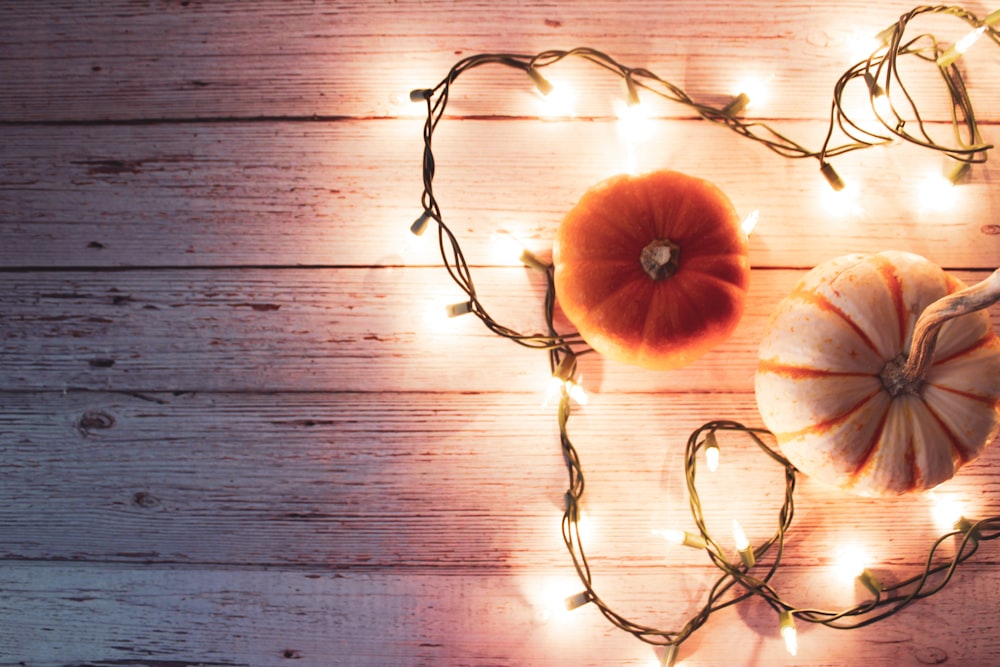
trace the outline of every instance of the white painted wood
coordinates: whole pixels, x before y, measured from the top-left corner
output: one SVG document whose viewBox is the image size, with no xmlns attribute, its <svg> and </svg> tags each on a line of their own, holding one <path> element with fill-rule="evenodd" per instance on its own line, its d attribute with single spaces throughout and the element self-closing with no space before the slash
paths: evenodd
<svg viewBox="0 0 1000 667">
<path fill-rule="evenodd" d="M 0 389 L 90 389 L 204 391 L 461 391 L 543 393 L 550 375 L 547 355 L 494 336 L 472 314 L 452 319 L 445 316 L 445 306 L 466 298 L 441 267 L 397 269 L 250 269 L 151 271 L 0 272 L 0 310 L 5 316 Z M 642 392 L 752 392 L 758 345 L 769 314 L 804 271 L 753 271 L 746 312 L 730 340 L 686 368 L 657 373 L 587 355 L 579 359 L 584 385 L 595 393 Z M 543 331 L 544 278 L 532 269 L 522 268 L 478 269 L 473 273 L 481 299 L 495 319 L 526 333 Z M 983 271 L 955 273 L 970 283 L 986 277 Z M 573 328 L 560 317 L 562 332 Z M 993 311 L 994 322 L 1000 324 L 1000 313 Z"/>
<path fill-rule="evenodd" d="M 434 234 L 415 239 L 407 229 L 421 211 L 421 123 L 419 119 L 314 123 L 255 123 L 85 127 L 24 126 L 4 129 L 5 149 L 0 160 L 0 217 L 6 222 L 0 260 L 1 267 L 77 266 L 332 265 L 368 266 L 441 264 Z M 925 201 L 926 179 L 945 168 L 940 156 L 902 145 L 852 154 L 833 160 L 838 170 L 856 192 L 840 203 L 820 174 L 816 160 L 791 162 L 708 122 L 659 122 L 635 153 L 639 170 L 675 169 L 711 180 L 726 192 L 743 216 L 758 209 L 761 221 L 750 241 L 754 267 L 810 267 L 840 254 L 898 249 L 918 253 L 946 267 L 995 267 L 1000 257 L 1000 232 L 990 185 L 999 178 L 995 161 L 974 168 L 948 204 L 937 197 Z M 498 254 L 491 238 L 501 229 L 517 235 L 532 251 L 548 253 L 559 222 L 587 188 L 624 168 L 629 149 L 612 122 L 478 121 L 444 120 L 435 136 L 436 192 L 446 221 L 459 238 L 471 264 L 517 263 Z M 779 122 L 784 132 L 818 148 L 824 122 Z M 994 127 L 986 127 L 985 138 L 995 137 Z"/>
<path fill-rule="evenodd" d="M 34 563 L 0 570 L 0 614 L 5 666 L 23 662 L 41 667 L 73 665 L 145 667 L 215 665 L 285 665 L 371 667 L 389 664 L 458 666 L 462 665 L 557 666 L 610 664 L 643 667 L 657 664 L 657 652 L 626 634 L 608 631 L 607 621 L 591 606 L 545 618 L 546 589 L 559 590 L 562 580 L 548 568 L 458 575 L 398 571 L 332 571 L 324 568 L 278 569 L 154 566 L 146 567 L 87 564 Z M 954 624 L 973 600 L 994 598 L 1000 591 L 995 566 L 968 566 L 933 604 L 910 609 L 876 626 L 848 632 L 799 624 L 799 655 L 786 654 L 772 610 L 760 604 L 720 612 L 682 648 L 679 657 L 687 667 L 865 664 L 877 667 L 917 667 L 930 664 L 975 664 L 998 651 L 996 614 L 985 614 L 976 620 L 979 633 L 957 632 Z M 683 574 L 673 571 L 606 573 L 608 595 L 627 597 L 629 618 L 669 628 L 680 626 L 705 591 L 696 569 Z M 814 586 L 815 568 L 790 568 L 785 577 L 790 583 Z M 860 590 L 830 593 L 842 600 L 863 594 Z M 821 578 L 820 587 L 829 592 L 830 584 Z"/>
<path fill-rule="evenodd" d="M 558 529 L 567 480 L 553 407 L 541 407 L 548 371 L 546 356 L 491 336 L 474 318 L 443 319 L 440 307 L 462 297 L 442 268 L 432 233 L 416 239 L 406 229 L 420 210 L 421 117 L 406 92 L 438 82 L 456 59 L 478 52 L 593 46 L 678 83 L 697 99 L 723 105 L 747 72 L 769 77 L 772 99 L 747 111 L 810 146 L 822 140 L 833 81 L 860 56 L 849 52 L 854 35 L 875 33 L 911 7 L 911 3 L 609 2 L 566 3 L 402 2 L 51 2 L 0 6 L 0 517 L 0 667 L 256 665 L 651 665 L 657 656 L 586 606 L 565 619 L 545 618 L 536 597 L 553 579 L 577 587 Z M 580 365 L 593 401 L 569 420 L 588 483 L 582 504 L 595 531 L 584 540 L 600 594 L 627 616 L 665 628 L 680 626 L 701 599 L 713 573 L 699 551 L 667 547 L 651 529 L 692 526 L 680 463 L 688 432 L 714 417 L 759 424 L 752 392 L 755 351 L 768 313 L 808 267 L 838 254 L 894 248 L 923 254 L 971 282 L 1000 263 L 995 160 L 973 169 L 950 208 L 933 210 L 921 201 L 924 174 L 941 171 L 940 157 L 903 146 L 858 152 L 834 161 L 861 196 L 844 214 L 829 208 L 815 163 L 785 160 L 643 93 L 657 120 L 654 133 L 636 148 L 638 167 L 686 170 L 719 183 L 743 214 L 759 208 L 762 222 L 751 239 L 752 285 L 745 317 L 731 341 L 685 370 L 654 374 L 584 356 Z M 538 102 L 519 73 L 485 68 L 462 77 L 434 141 L 441 208 L 467 251 L 482 298 L 497 319 L 523 330 L 540 328 L 543 291 L 538 274 L 493 256 L 490 233 L 505 228 L 545 257 L 559 219 L 587 187 L 621 168 L 628 151 L 611 119 L 621 84 L 572 63 L 548 71 L 573 82 L 580 94 L 576 121 L 536 120 Z M 848 633 L 799 625 L 801 654 L 784 653 L 774 612 L 757 601 L 719 613 L 681 649 L 683 665 L 989 665 L 997 653 L 998 546 L 988 541 L 941 594 L 873 627 Z M 865 592 L 832 579 L 836 548 L 852 540 L 870 551 L 875 572 L 888 583 L 916 574 L 936 535 L 929 496 L 875 502 L 855 499 L 801 477 L 781 572 L 774 584 L 798 605 L 848 605 Z M 779 470 L 739 439 L 726 437 L 719 472 L 699 471 L 699 488 L 713 535 L 738 517 L 756 543 L 773 532 L 783 488 Z M 1000 514 L 996 445 L 940 491 L 961 499 L 972 519 Z M 962 59 L 985 137 L 996 141 L 998 48 L 984 41 Z M 948 116 L 934 69 L 907 72 L 936 134 Z M 965 32 L 955 22 L 931 20 L 919 25 L 951 41 Z"/>
<path fill-rule="evenodd" d="M 118 0 L 97 6 L 76 2 L 11 3 L 2 9 L 0 39 L 5 55 L 0 73 L 6 85 L 0 116 L 4 120 L 51 120 L 293 116 L 392 117 L 409 112 L 408 91 L 437 84 L 457 59 L 477 53 L 504 51 L 532 54 L 545 50 L 586 46 L 602 49 L 629 66 L 649 68 L 698 100 L 725 104 L 747 76 L 768 81 L 768 101 L 755 112 L 771 118 L 822 118 L 827 115 L 835 82 L 849 67 L 871 55 L 871 39 L 915 4 L 899 0 L 876 3 L 846 0 L 833 4 L 796 1 L 781 4 L 731 3 L 721 0 L 652 5 L 644 0 L 499 4 L 479 1 L 323 2 L 264 0 L 237 3 L 167 2 L 150 5 Z M 468 75 L 471 87 L 455 96 L 453 111 L 460 114 L 535 113 L 526 77 L 510 70 L 492 70 Z M 933 66 L 903 62 L 915 95 L 925 100 L 926 117 L 949 118 L 947 99 Z M 621 96 L 620 83 L 610 77 L 575 81 L 583 93 L 601 91 L 580 106 L 583 115 L 608 114 L 607 92 Z M 980 46 L 966 55 L 972 81 L 987 81 L 1000 61 L 1000 52 Z M 931 29 L 947 42 L 958 39 L 968 31 L 966 23 L 931 17 L 912 26 L 912 36 Z M 994 88 L 982 85 L 976 92 L 984 119 L 995 119 L 1000 100 Z M 558 71 L 565 79 L 575 79 L 575 66 Z M 692 114 L 671 106 L 664 113 L 684 117 Z"/>
</svg>

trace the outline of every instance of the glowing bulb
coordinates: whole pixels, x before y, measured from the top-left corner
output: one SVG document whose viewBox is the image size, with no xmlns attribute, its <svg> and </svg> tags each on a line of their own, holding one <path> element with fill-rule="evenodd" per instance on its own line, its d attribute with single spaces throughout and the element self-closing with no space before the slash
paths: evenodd
<svg viewBox="0 0 1000 667">
<path fill-rule="evenodd" d="M 617 129 L 621 137 L 627 142 L 638 142 L 648 139 L 652 132 L 653 124 L 649 116 L 647 107 L 641 104 L 630 105 L 624 102 L 616 101 L 614 107 L 617 119 Z"/>
<path fill-rule="evenodd" d="M 538 98 L 539 108 L 539 114 L 544 118 L 571 118 L 576 115 L 574 111 L 576 96 L 572 88 L 564 83 L 551 82 L 549 92 L 543 94 Z"/>
<path fill-rule="evenodd" d="M 587 405 L 589 401 L 589 397 L 579 382 L 580 381 L 570 381 L 566 382 L 567 390 L 571 399 L 581 406 Z"/>
<path fill-rule="evenodd" d="M 972 45 L 976 42 L 987 29 L 987 25 L 982 25 L 968 33 L 960 39 L 951 47 L 935 60 L 938 67 L 945 67 L 949 66 L 970 49 Z"/>
<path fill-rule="evenodd" d="M 718 470 L 720 451 L 717 446 L 710 446 L 705 449 L 706 463 L 707 467 L 710 472 L 714 472 Z"/>
<path fill-rule="evenodd" d="M 495 262 L 505 265 L 513 265 L 520 262 L 520 255 L 525 249 L 524 245 L 511 233 L 504 231 L 499 231 L 490 233 L 490 242 L 491 254 Z"/>
<path fill-rule="evenodd" d="M 738 114 L 751 105 L 758 108 L 766 102 L 767 98 L 767 86 L 764 80 L 756 77 L 746 77 L 739 82 L 736 87 L 738 94 L 733 98 L 723 107 L 722 112 L 727 115 L 734 116 Z"/>
<path fill-rule="evenodd" d="M 856 185 L 845 185 L 841 190 L 832 190 L 828 188 L 823 188 L 821 194 L 821 206 L 827 213 L 837 217 L 846 217 L 850 215 L 859 216 L 863 214 L 863 210 L 860 205 L 860 191 Z"/>
<path fill-rule="evenodd" d="M 954 496 L 948 495 L 940 495 L 931 491 L 930 495 L 933 503 L 932 510 L 932 514 L 935 522 L 941 530 L 954 530 L 959 521 L 963 518 L 963 508 L 961 504 Z"/>
<path fill-rule="evenodd" d="M 410 225 L 410 231 L 415 235 L 420 236 L 425 232 L 431 217 L 429 211 L 425 211 Z"/>
<path fill-rule="evenodd" d="M 457 317 L 472 312 L 474 305 L 471 300 L 462 302 L 450 304 L 446 307 L 446 315 L 450 318 Z"/>
<path fill-rule="evenodd" d="M 796 656 L 798 648 L 797 635 L 793 617 L 790 611 L 786 610 L 779 614 L 780 633 L 784 640 L 786 649 L 791 656 Z"/>
<path fill-rule="evenodd" d="M 565 598 L 564 603 L 566 610 L 571 611 L 578 608 L 591 601 L 591 596 L 588 590 L 584 590 Z"/>
<path fill-rule="evenodd" d="M 543 96 L 547 96 L 552 92 L 554 87 L 552 83 L 547 79 L 534 67 L 530 67 L 525 71 L 535 84 L 537 91 Z"/>
<path fill-rule="evenodd" d="M 919 181 L 916 186 L 916 193 L 922 208 L 929 211 L 940 212 L 946 211 L 955 205 L 956 193 L 955 184 L 942 174 L 930 174 Z"/>
<path fill-rule="evenodd" d="M 740 523 L 734 519 L 733 522 L 733 530 L 734 542 L 738 552 L 745 567 L 750 568 L 755 565 L 755 556 L 748 539 Z"/>
<path fill-rule="evenodd" d="M 673 544 L 691 547 L 697 549 L 705 549 L 707 545 L 703 537 L 689 532 L 673 529 L 653 529 L 652 534 L 660 537 Z"/>
<path fill-rule="evenodd" d="M 836 569 L 840 577 L 848 581 L 858 577 L 867 567 L 870 559 L 867 553 L 860 547 L 856 545 L 840 546 L 836 551 Z"/>
<path fill-rule="evenodd" d="M 741 227 L 745 235 L 749 237 L 755 228 L 759 221 L 759 210 L 755 209 L 741 222 Z"/>
<path fill-rule="evenodd" d="M 595 530 L 594 522 L 588 513 L 581 510 L 578 515 L 576 523 L 576 529 L 581 543 L 590 542 L 593 537 Z"/>
</svg>

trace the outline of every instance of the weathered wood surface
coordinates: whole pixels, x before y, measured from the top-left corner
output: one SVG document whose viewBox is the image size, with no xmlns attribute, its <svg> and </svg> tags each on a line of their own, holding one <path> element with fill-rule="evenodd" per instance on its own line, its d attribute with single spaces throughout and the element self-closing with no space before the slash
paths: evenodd
<svg viewBox="0 0 1000 667">
<path fill-rule="evenodd" d="M 432 233 L 416 240 L 407 229 L 420 212 L 421 119 L 340 121 L 76 127 L 20 126 L 4 128 L 5 146 L 0 158 L 0 217 L 5 223 L 5 241 L 0 247 L 0 267 L 116 266 L 295 265 L 373 266 L 439 264 Z M 896 249 L 919 253 L 946 267 L 989 267 L 1000 254 L 996 201 L 988 195 L 999 168 L 993 161 L 975 169 L 953 194 L 951 206 L 922 198 L 928 176 L 942 173 L 942 158 L 904 146 L 847 155 L 836 160 L 837 169 L 858 192 L 853 204 L 836 203 L 814 160 L 791 162 L 708 123 L 663 121 L 656 124 L 649 139 L 634 149 L 640 169 L 668 168 L 697 174 L 721 185 L 742 216 L 758 209 L 761 221 L 750 242 L 754 267 L 809 267 L 839 254 Z M 436 191 L 445 219 L 459 236 L 469 261 L 478 265 L 512 261 L 495 255 L 490 234 L 504 229 L 538 252 L 547 252 L 561 217 L 592 184 L 621 170 L 628 152 L 612 121 L 443 121 L 435 135 Z M 817 148 L 826 129 L 825 121 L 780 122 L 784 131 Z M 987 141 L 997 135 L 994 126 L 983 128 Z"/>
<path fill-rule="evenodd" d="M 746 74 L 770 78 L 770 100 L 747 111 L 809 146 L 822 141 L 834 79 L 862 56 L 855 43 L 892 23 L 911 3 L 621 3 L 345 2 L 8 2 L 0 10 L 0 493 L 0 666 L 387 665 L 656 665 L 658 653 L 608 624 L 592 606 L 553 616 L 546 606 L 579 588 L 558 529 L 566 480 L 554 408 L 541 406 L 548 373 L 545 355 L 493 337 L 474 318 L 445 319 L 441 307 L 462 297 L 441 266 L 432 233 L 417 239 L 406 231 L 420 207 L 421 108 L 406 101 L 409 89 L 436 84 L 456 59 L 477 52 L 595 46 L 631 65 L 646 65 L 702 100 L 723 103 Z M 715 417 L 759 425 L 752 389 L 755 351 L 769 311 L 806 269 L 835 255 L 892 248 L 921 253 L 972 282 L 1000 263 L 996 160 L 975 168 L 947 206 L 922 199 L 924 177 L 943 168 L 939 156 L 899 145 L 836 158 L 837 170 L 860 191 L 854 206 L 830 205 L 815 162 L 788 161 L 655 99 L 653 135 L 633 149 L 640 170 L 669 166 L 720 183 L 743 215 L 759 209 L 762 222 L 751 239 L 752 285 L 746 314 L 732 340 L 687 369 L 653 374 L 584 356 L 580 365 L 593 401 L 569 421 L 588 481 L 584 508 L 594 529 L 584 538 L 599 594 L 632 619 L 676 630 L 698 606 L 715 573 L 699 551 L 667 546 L 650 529 L 691 526 L 682 470 L 683 447 L 690 430 Z M 543 287 L 537 274 L 495 254 L 490 232 L 506 229 L 544 256 L 560 218 L 587 187 L 622 168 L 628 153 L 612 117 L 619 84 L 569 62 L 557 72 L 580 89 L 576 121 L 543 121 L 524 81 L 508 71 L 483 70 L 463 76 L 435 138 L 436 190 L 494 317 L 525 331 L 540 328 Z M 683 665 L 989 665 L 997 653 L 1000 550 L 991 541 L 957 572 L 947 590 L 878 625 L 848 633 L 799 624 L 800 656 L 785 653 L 772 610 L 756 601 L 718 614 L 681 649 Z M 877 574 L 888 583 L 916 574 L 939 529 L 928 496 L 873 502 L 845 496 L 802 478 L 778 587 L 799 605 L 848 607 L 866 593 L 834 576 L 835 549 L 852 541 L 868 550 Z M 778 469 L 737 437 L 729 437 L 719 472 L 698 476 L 708 522 L 722 535 L 737 516 L 755 542 L 773 533 L 783 487 Z M 1000 514 L 996 446 L 940 490 L 963 501 L 973 518 Z M 1000 49 L 983 42 L 963 60 L 985 140 L 996 140 L 1000 90 L 989 84 L 1000 65 Z M 915 66 L 913 87 L 939 134 L 948 115 L 935 77 Z M 950 41 L 965 31 L 945 19 L 920 23 Z"/>
</svg>

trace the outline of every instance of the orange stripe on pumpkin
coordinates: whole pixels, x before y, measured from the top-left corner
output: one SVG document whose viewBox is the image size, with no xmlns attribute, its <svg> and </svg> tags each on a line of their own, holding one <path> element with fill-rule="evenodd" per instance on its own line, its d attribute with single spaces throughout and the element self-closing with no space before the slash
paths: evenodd
<svg viewBox="0 0 1000 667">
<path fill-rule="evenodd" d="M 826 432 L 846 421 L 854 413 L 882 391 L 881 387 L 879 389 L 866 396 L 842 413 L 824 421 L 813 424 L 797 431 L 781 433 L 775 434 L 781 443 L 804 435 L 811 434 L 815 435 Z M 870 451 L 866 453 L 865 458 L 870 457 Z M 882 426 L 880 423 L 879 432 L 881 431 Z"/>
<path fill-rule="evenodd" d="M 841 377 L 871 377 L 870 373 L 843 371 L 837 371 L 787 365 L 773 359 L 760 360 L 758 367 L 758 372 L 765 372 L 793 379 L 807 379 Z"/>
<path fill-rule="evenodd" d="M 991 407 L 996 404 L 996 397 L 978 394 L 973 393 L 934 383 L 930 385 L 939 390 L 946 392 L 981 403 Z M 928 408 L 930 405 L 928 402 Z"/>
<path fill-rule="evenodd" d="M 953 360 L 960 358 L 965 355 L 978 350 L 996 345 L 997 339 L 991 330 L 988 330 L 985 335 L 969 346 L 963 349 L 957 351 L 949 356 L 933 360 L 932 366 L 947 363 Z"/>
<path fill-rule="evenodd" d="M 817 309 L 832 313 L 844 321 L 871 350 L 879 355 L 879 350 L 866 332 L 843 311 L 821 294 L 809 291 L 797 291 L 792 293 L 792 297 L 796 298 L 816 307 Z"/>
<path fill-rule="evenodd" d="M 863 457 L 856 467 L 853 473 L 850 474 L 848 486 L 853 486 L 861 475 L 873 464 L 873 455 L 882 437 L 888 417 L 888 410 L 884 410 L 881 415 L 879 422 L 868 443 Z M 871 398 L 871 397 L 862 402 L 859 406 Z"/>
<path fill-rule="evenodd" d="M 933 407 L 930 402 L 925 401 L 924 404 L 928 411 L 933 417 L 949 441 L 950 448 L 953 454 L 953 461 L 958 461 L 956 468 L 966 463 L 975 457 L 975 452 L 969 452 L 965 450 L 965 444 L 946 424 L 939 414 Z"/>
<path fill-rule="evenodd" d="M 908 310 L 904 304 L 903 291 L 902 285 L 895 271 L 894 266 L 887 258 L 875 254 L 874 258 L 877 263 L 879 272 L 890 294 L 897 320 L 898 340 L 899 349 L 903 349 L 907 334 L 906 328 L 908 323 Z"/>
</svg>

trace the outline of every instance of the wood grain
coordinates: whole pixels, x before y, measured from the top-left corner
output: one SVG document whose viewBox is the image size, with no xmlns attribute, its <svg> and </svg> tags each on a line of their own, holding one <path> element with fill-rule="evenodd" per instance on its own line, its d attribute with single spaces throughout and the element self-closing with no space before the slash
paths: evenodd
<svg viewBox="0 0 1000 667">
<path fill-rule="evenodd" d="M 474 316 L 446 318 L 445 306 L 465 298 L 441 267 L 398 269 L 268 269 L 12 272 L 0 274 L 0 312 L 4 313 L 0 390 L 114 389 L 132 391 L 340 391 L 515 392 L 542 395 L 550 374 L 546 355 L 492 335 Z M 746 311 L 732 338 L 690 366 L 670 372 L 652 372 L 586 355 L 580 360 L 583 384 L 596 394 L 624 392 L 705 393 L 732 391 L 752 392 L 758 345 L 770 312 L 804 273 L 800 270 L 753 271 Z M 495 318 L 522 332 L 543 332 L 544 279 L 532 269 L 522 268 L 481 268 L 474 273 L 480 297 Z M 987 273 L 964 271 L 955 274 L 970 283 L 982 279 Z"/>
<path fill-rule="evenodd" d="M 776 7 L 723 2 L 681 3 L 660 10 L 641 0 L 543 4 L 432 1 L 311 3 L 269 0 L 238 3 L 178 2 L 136 3 L 118 0 L 96 7 L 73 2 L 17 3 L 3 7 L 0 38 L 6 53 L 0 73 L 6 85 L 0 119 L 7 121 L 121 120 L 163 118 L 312 116 L 391 117 L 408 112 L 408 91 L 437 84 L 458 58 L 480 52 L 510 51 L 530 54 L 549 49 L 588 46 L 602 49 L 630 66 L 649 68 L 701 100 L 724 104 L 747 75 L 768 81 L 768 102 L 755 112 L 770 118 L 824 118 L 828 112 L 834 84 L 841 74 L 873 51 L 863 44 L 914 6 L 901 0 L 874 4 L 855 0 L 830 5 L 796 1 Z M 454 100 L 454 114 L 467 115 L 506 113 L 519 116 L 536 112 L 524 78 L 510 71 L 469 74 L 470 88 Z M 572 65 L 560 73 L 583 90 L 605 94 L 581 94 L 580 115 L 608 114 L 607 93 L 622 95 L 617 80 L 590 76 L 584 81 Z M 928 118 L 948 119 L 950 111 L 933 67 L 907 67 L 915 96 L 924 99 Z M 965 56 L 978 81 L 988 81 L 1000 60 L 995 50 L 978 48 Z M 914 35 L 931 28 L 950 41 L 964 35 L 968 25 L 933 16 L 912 27 Z M 977 88 L 977 102 L 994 121 L 1000 98 L 992 86 Z M 691 113 L 670 105 L 663 113 L 689 117 Z"/>
<path fill-rule="evenodd" d="M 661 74 L 701 101 L 724 105 L 747 74 L 767 79 L 770 95 L 745 112 L 811 147 L 824 140 L 834 80 L 869 51 L 856 46 L 913 7 L 909 2 L 674 2 L 505 3 L 401 0 L 397 2 L 48 1 L 0 5 L 0 522 L 0 667 L 193 667 L 197 665 L 654 665 L 660 654 L 609 624 L 591 604 L 570 615 L 551 613 L 551 602 L 580 589 L 558 530 L 567 481 L 554 407 L 542 405 L 549 373 L 546 355 L 491 336 L 475 318 L 444 319 L 442 306 L 463 298 L 442 267 L 434 233 L 414 238 L 407 227 L 420 211 L 423 108 L 407 101 L 410 88 L 435 85 L 461 56 L 507 49 L 524 53 L 586 45 Z M 637 170 L 672 168 L 719 183 L 742 215 L 759 209 L 761 222 L 751 239 L 752 285 L 746 314 L 733 339 L 687 369 L 655 374 L 584 356 L 580 368 L 592 402 L 574 410 L 569 427 L 586 475 L 587 552 L 599 594 L 628 617 L 667 629 L 679 627 L 699 605 L 716 573 L 701 551 L 666 545 L 651 529 L 693 528 L 681 462 L 688 433 L 712 418 L 759 424 L 752 386 L 757 347 L 769 312 L 809 267 L 839 254 L 895 249 L 917 252 L 972 282 L 1000 264 L 995 163 L 976 166 L 959 188 L 928 200 L 924 178 L 945 168 L 939 155 L 899 144 L 835 158 L 836 169 L 857 191 L 853 202 L 831 203 L 815 161 L 787 161 L 644 91 L 653 132 L 629 146 L 613 119 L 622 84 L 574 60 L 545 71 L 578 91 L 574 119 L 544 119 L 527 80 L 518 71 L 485 69 L 462 75 L 435 138 L 435 193 L 470 262 L 481 298 L 496 318 L 522 331 L 542 328 L 541 276 L 496 253 L 493 232 L 508 231 L 544 258 L 562 216 L 589 186 L 624 168 L 631 149 Z M 774 611 L 756 600 L 716 614 L 680 650 L 684 665 L 988 665 L 996 654 L 1000 551 L 986 542 L 942 593 L 870 628 L 849 632 L 800 625 L 800 656 L 784 652 Z M 888 584 L 916 574 L 938 534 L 929 495 L 875 502 L 851 497 L 799 476 L 795 516 L 776 585 L 794 604 L 845 608 L 866 594 L 833 574 L 838 547 L 854 543 L 868 550 L 878 576 Z M 718 473 L 698 472 L 708 527 L 723 540 L 734 517 L 758 544 L 774 532 L 783 489 L 780 469 L 740 438 L 728 436 Z M 971 519 L 999 514 L 996 444 L 938 492 L 961 501 Z M 1000 51 L 985 40 L 961 60 L 985 141 L 996 141 L 1000 92 L 990 84 Z M 904 74 L 936 138 L 949 139 L 949 110 L 936 69 L 907 61 Z M 954 19 L 930 18 L 913 27 L 952 41 L 966 32 Z"/>
<path fill-rule="evenodd" d="M 0 247 L 0 267 L 269 265 L 378 266 L 441 264 L 432 232 L 417 240 L 407 230 L 421 210 L 421 127 L 419 119 L 404 120 L 77 127 L 24 126 L 5 129 L 6 147 L 0 162 L 0 216 L 5 222 L 5 242 Z M 841 254 L 895 249 L 916 252 L 946 267 L 995 268 L 1000 249 L 990 185 L 997 177 L 993 162 L 976 168 L 947 201 L 924 199 L 925 179 L 942 171 L 941 159 L 904 146 L 852 154 L 836 160 L 838 170 L 857 191 L 838 203 L 814 162 L 792 162 L 706 123 L 669 121 L 658 124 L 649 140 L 635 148 L 639 170 L 672 169 L 694 174 L 720 185 L 743 216 L 759 210 L 760 223 L 751 239 L 751 261 L 755 267 L 809 267 Z M 493 239 L 499 230 L 514 234 L 536 253 L 549 253 L 557 224 L 588 187 L 623 169 L 628 150 L 612 123 L 523 121 L 448 121 L 439 126 L 434 145 L 438 168 L 434 187 L 446 221 L 458 236 L 469 261 L 476 265 L 512 264 L 511 258 L 498 257 Z M 825 130 L 820 122 L 783 122 L 785 132 L 817 145 Z M 761 188 L 760 173 L 769 174 L 770 186 Z"/>
</svg>

